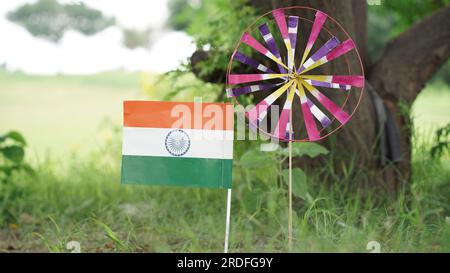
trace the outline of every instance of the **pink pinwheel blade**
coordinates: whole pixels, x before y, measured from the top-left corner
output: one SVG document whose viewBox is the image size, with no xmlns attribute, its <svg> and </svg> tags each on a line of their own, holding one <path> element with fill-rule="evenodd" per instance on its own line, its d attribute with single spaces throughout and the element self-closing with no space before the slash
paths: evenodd
<svg viewBox="0 0 450 273">
<path fill-rule="evenodd" d="M 278 9 L 273 11 L 273 15 L 279 28 L 282 35 L 283 39 L 288 39 L 289 37 L 288 29 L 287 26 L 285 18 L 284 10 L 282 9 Z"/>
<path fill-rule="evenodd" d="M 281 78 L 285 76 L 284 74 L 231 74 L 229 75 L 228 76 L 228 82 L 230 85 L 234 85 L 248 83 L 262 81 L 272 79 Z"/>
</svg>

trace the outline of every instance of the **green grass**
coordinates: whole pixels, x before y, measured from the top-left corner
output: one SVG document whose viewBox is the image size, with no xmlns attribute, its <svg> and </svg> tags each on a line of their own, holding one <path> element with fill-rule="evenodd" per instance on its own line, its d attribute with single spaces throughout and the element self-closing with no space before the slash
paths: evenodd
<svg viewBox="0 0 450 273">
<path fill-rule="evenodd" d="M 73 240 L 80 242 L 82 251 L 97 252 L 133 251 L 158 252 L 221 252 L 223 240 L 226 192 L 222 190 L 195 189 L 167 187 L 124 186 L 119 184 L 120 144 L 117 140 L 106 143 L 104 148 L 90 155 L 87 160 L 71 159 L 64 173 L 57 172 L 60 164 L 56 161 L 43 162 L 37 169 L 37 176 L 17 175 L 10 184 L 1 186 L 3 200 L 0 211 L 3 216 L 0 245 L 0 251 L 66 251 L 65 244 Z M 414 161 L 415 175 L 412 198 L 405 199 L 404 194 L 398 199 L 385 200 L 381 203 L 368 196 L 350 195 L 339 182 L 330 187 L 325 186 L 311 174 L 307 185 L 314 201 L 309 203 L 297 200 L 294 205 L 295 213 L 294 222 L 295 240 L 294 251 L 305 252 L 367 252 L 366 246 L 369 241 L 379 241 L 384 252 L 450 252 L 450 223 L 446 222 L 446 217 L 450 215 L 449 196 L 450 169 L 439 161 L 424 155 L 423 159 Z M 243 173 L 249 171 L 241 168 L 237 159 L 234 171 L 234 192 L 232 204 L 231 252 L 275 252 L 286 251 L 287 202 L 285 186 L 278 186 L 276 182 L 259 178 L 245 179 Z"/>
<path fill-rule="evenodd" d="M 0 184 L 0 251 L 38 251 L 67 252 L 66 242 L 79 240 L 82 252 L 186 252 L 221 252 L 223 242 L 226 192 L 219 190 L 195 189 L 167 187 L 124 186 L 119 184 L 120 170 L 120 131 L 121 99 L 140 96 L 139 75 L 116 72 L 93 76 L 66 77 L 32 77 L 2 72 L 0 76 L 0 131 L 19 129 L 29 141 L 29 154 L 35 152 L 38 156 L 34 163 L 36 174 L 17 174 L 6 184 Z M 416 103 L 414 109 L 419 134 L 414 140 L 414 179 L 411 196 L 402 195 L 397 199 L 380 200 L 366 195 L 350 194 L 346 182 L 353 178 L 351 172 L 329 187 L 312 173 L 308 172 L 308 191 L 312 197 L 311 203 L 296 199 L 294 206 L 295 212 L 294 225 L 295 237 L 294 252 L 368 252 L 365 247 L 369 241 L 379 241 L 382 252 L 450 252 L 450 186 L 450 166 L 448 158 L 432 159 L 429 155 L 433 129 L 427 129 L 428 124 L 441 125 L 449 122 L 448 91 L 439 93 L 441 87 L 429 86 Z M 230 244 L 231 252 L 279 252 L 287 250 L 287 204 L 286 187 L 258 170 L 243 169 L 237 157 L 235 161 L 232 209 L 232 220 Z M 111 119 L 111 123 L 99 130 L 99 126 L 105 117 Z M 236 154 L 241 154 L 246 147 L 237 143 Z M 326 166 L 316 172 L 331 172 Z M 51 153 L 49 157 L 44 157 L 47 147 Z"/>
</svg>

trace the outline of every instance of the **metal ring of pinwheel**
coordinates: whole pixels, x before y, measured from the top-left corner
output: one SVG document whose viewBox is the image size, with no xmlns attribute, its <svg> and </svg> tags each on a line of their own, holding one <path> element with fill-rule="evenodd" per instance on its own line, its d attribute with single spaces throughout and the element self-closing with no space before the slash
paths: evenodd
<svg viewBox="0 0 450 273">
<path fill-rule="evenodd" d="M 299 142 L 316 141 L 326 138 L 347 123 L 355 112 L 363 95 L 365 79 L 361 58 L 351 37 L 337 21 L 321 11 L 307 7 L 290 7 L 275 10 L 262 15 L 244 32 L 233 53 L 227 71 L 227 96 L 234 99 L 239 104 L 245 107 L 245 114 L 249 122 L 249 127 L 254 130 L 259 130 L 265 134 L 282 141 L 295 141 Z M 270 109 L 275 105 L 279 106 L 278 117 L 269 130 L 260 125 L 267 124 Z M 300 8 L 302 12 L 310 14 L 311 18 L 287 15 Z M 331 32 L 329 28 L 335 29 L 338 33 Z M 255 106 L 251 104 L 259 98 Z M 310 36 L 305 32 L 307 28 Z M 294 110 L 299 107 L 299 111 Z"/>
</svg>

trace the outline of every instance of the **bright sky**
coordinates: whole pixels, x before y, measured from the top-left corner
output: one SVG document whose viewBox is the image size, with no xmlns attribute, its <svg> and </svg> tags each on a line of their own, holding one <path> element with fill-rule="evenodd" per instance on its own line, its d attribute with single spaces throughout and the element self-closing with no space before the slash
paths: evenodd
<svg viewBox="0 0 450 273">
<path fill-rule="evenodd" d="M 20 70 L 32 74 L 53 74 L 57 73 L 76 74 L 87 74 L 120 68 L 131 70 L 146 70 L 156 72 L 165 72 L 175 68 L 196 49 L 191 38 L 183 32 L 178 32 L 162 29 L 169 14 L 166 0 L 82 0 L 86 5 L 100 10 L 106 15 L 115 16 L 120 25 L 129 28 L 137 28 L 142 29 L 150 26 L 161 30 L 150 50 L 142 49 L 129 50 L 122 46 L 122 31 L 117 27 L 111 27 L 93 36 L 87 36 L 75 31 L 66 32 L 59 44 L 55 44 L 46 40 L 34 37 L 22 27 L 7 20 L 5 16 L 10 11 L 25 3 L 33 3 L 37 0 L 14 0 L 0 2 L 0 32 L 2 36 L 0 43 L 0 64 L 6 63 L 8 68 L 12 70 Z M 60 3 L 81 2 L 72 0 L 59 0 Z"/>
</svg>

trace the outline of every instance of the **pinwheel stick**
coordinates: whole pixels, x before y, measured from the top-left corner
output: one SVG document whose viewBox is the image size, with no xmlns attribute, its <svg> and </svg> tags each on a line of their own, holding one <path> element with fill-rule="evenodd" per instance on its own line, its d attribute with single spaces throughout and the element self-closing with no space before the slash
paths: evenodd
<svg viewBox="0 0 450 273">
<path fill-rule="evenodd" d="M 294 111 L 290 111 L 290 115 L 289 120 L 290 120 L 289 131 L 289 144 L 288 142 L 289 150 L 289 198 L 289 202 L 288 223 L 288 245 L 289 251 L 292 251 L 292 240 L 293 242 L 292 233 L 292 228 L 293 224 L 292 217 L 292 146 L 293 134 L 292 113 Z"/>
</svg>

